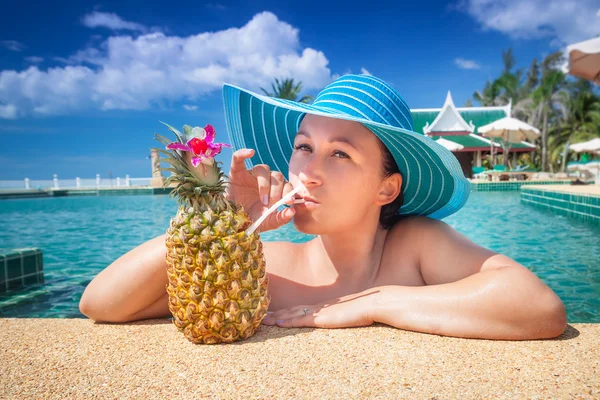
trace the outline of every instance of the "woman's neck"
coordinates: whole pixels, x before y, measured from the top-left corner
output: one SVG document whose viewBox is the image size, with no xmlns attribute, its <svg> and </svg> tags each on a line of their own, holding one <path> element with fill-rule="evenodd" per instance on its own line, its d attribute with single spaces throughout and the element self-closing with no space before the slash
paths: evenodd
<svg viewBox="0 0 600 400">
<path fill-rule="evenodd" d="M 366 228 L 365 225 L 333 234 L 319 235 L 312 243 L 315 260 L 311 264 L 313 268 L 313 275 L 318 282 L 328 281 L 345 286 L 348 285 L 359 288 L 370 285 L 376 278 L 387 233 L 379 224 L 375 223 Z"/>
</svg>

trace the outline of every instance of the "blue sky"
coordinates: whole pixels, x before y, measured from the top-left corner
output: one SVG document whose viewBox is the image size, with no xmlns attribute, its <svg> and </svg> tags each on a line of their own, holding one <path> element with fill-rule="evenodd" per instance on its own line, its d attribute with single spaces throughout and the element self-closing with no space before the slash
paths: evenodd
<svg viewBox="0 0 600 400">
<path fill-rule="evenodd" d="M 149 148 L 154 147 L 153 132 L 169 135 L 160 120 L 175 126 L 213 124 L 221 141 L 229 142 L 224 125 L 220 87 L 224 81 L 257 91 L 269 87 L 274 77 L 293 77 L 304 82 L 305 93 L 314 95 L 339 74 L 368 72 L 393 84 L 412 108 L 441 107 L 449 89 L 456 104 L 461 106 L 490 79 L 497 77 L 502 67 L 501 51 L 512 47 L 519 67 L 528 67 L 534 57 L 540 58 L 569 44 L 600 34 L 599 4 L 595 1 L 543 0 L 462 0 L 455 2 L 424 2 L 372 1 L 350 6 L 350 2 L 305 1 L 301 2 L 269 1 L 203 3 L 199 1 L 160 2 L 156 1 L 98 2 L 72 1 L 39 2 L 3 0 L 0 31 L 0 179 L 51 179 L 53 173 L 62 178 L 112 176 L 150 177 Z M 226 150 L 218 157 L 228 168 L 231 152 Z"/>
</svg>

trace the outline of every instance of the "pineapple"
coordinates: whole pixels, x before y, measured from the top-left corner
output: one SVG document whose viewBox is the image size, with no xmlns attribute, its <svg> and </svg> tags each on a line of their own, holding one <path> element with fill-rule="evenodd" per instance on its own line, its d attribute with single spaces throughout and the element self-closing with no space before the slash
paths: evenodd
<svg viewBox="0 0 600 400">
<path fill-rule="evenodd" d="M 208 124 L 205 128 L 184 126 L 184 135 L 174 128 L 167 125 L 177 138 L 177 142 L 171 143 L 161 135 L 155 135 L 156 139 L 167 146 L 167 150 L 157 149 L 165 156 L 160 160 L 170 164 L 171 168 L 160 168 L 173 173 L 165 182 L 165 186 L 175 184 L 171 195 L 177 198 L 179 205 L 178 211 L 166 232 L 167 263 L 169 308 L 175 325 L 190 342 L 207 344 L 228 343 L 247 338 L 255 333 L 266 313 L 270 300 L 267 290 L 268 282 L 262 245 L 258 233 L 247 235 L 244 231 L 253 223 L 241 206 L 226 199 L 224 195 L 226 184 L 224 176 L 214 158 L 226 144 L 213 143 L 215 135 L 214 128 Z"/>
</svg>

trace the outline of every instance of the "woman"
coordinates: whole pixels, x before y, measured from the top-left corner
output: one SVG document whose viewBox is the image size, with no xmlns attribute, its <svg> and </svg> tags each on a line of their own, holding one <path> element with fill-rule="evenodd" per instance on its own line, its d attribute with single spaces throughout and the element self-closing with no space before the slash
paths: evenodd
<svg viewBox="0 0 600 400">
<path fill-rule="evenodd" d="M 345 75 L 327 86 L 311 106 L 262 96 L 228 85 L 224 86 L 225 116 L 234 147 L 238 148 L 232 159 L 228 197 L 243 205 L 254 220 L 298 184 L 305 186 L 298 194 L 304 202 L 269 216 L 260 229 L 265 232 L 293 221 L 297 231 L 317 235 L 307 243 L 268 242 L 264 244 L 271 299 L 270 312 L 262 323 L 287 327 L 311 326 L 329 328 L 364 326 L 379 322 L 402 329 L 459 337 L 501 339 L 532 339 L 557 337 L 566 328 L 566 314 L 561 299 L 528 269 L 507 257 L 481 247 L 439 220 L 461 208 L 468 196 L 469 185 L 453 155 L 432 140 L 414 132 L 409 108 L 391 86 L 378 78 L 362 75 Z M 163 235 L 141 245 L 118 259 L 91 282 L 82 297 L 80 307 L 82 313 L 97 321 L 118 322 L 169 316 L 165 286 L 167 282 L 164 240 Z"/>
</svg>

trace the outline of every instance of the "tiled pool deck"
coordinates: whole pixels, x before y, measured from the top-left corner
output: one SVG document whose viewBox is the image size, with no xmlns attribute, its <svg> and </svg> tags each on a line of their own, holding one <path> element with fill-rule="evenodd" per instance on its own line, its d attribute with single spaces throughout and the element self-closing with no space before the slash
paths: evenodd
<svg viewBox="0 0 600 400">
<path fill-rule="evenodd" d="M 559 185 L 543 186 L 535 185 L 521 188 L 521 202 L 533 206 L 545 209 L 595 224 L 600 225 L 600 185 L 566 186 Z"/>
<path fill-rule="evenodd" d="M 351 329 L 287 329 L 263 326 L 248 340 L 228 345 L 193 345 L 167 320 L 151 320 L 128 324 L 96 324 L 86 319 L 0 319 L 0 353 L 2 368 L 0 375 L 0 398 L 51 398 L 186 399 L 293 398 L 326 399 L 333 398 L 380 399 L 565 398 L 596 399 L 600 397 L 600 324 L 572 324 L 558 339 L 514 342 L 452 338 L 405 331 L 381 325 Z"/>
</svg>

